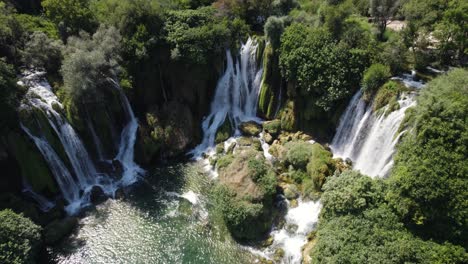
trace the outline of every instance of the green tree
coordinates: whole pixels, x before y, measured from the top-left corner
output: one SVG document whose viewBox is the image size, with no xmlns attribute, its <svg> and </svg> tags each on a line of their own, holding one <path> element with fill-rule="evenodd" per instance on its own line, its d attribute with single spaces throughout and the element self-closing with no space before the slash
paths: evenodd
<svg viewBox="0 0 468 264">
<path fill-rule="evenodd" d="M 21 264 L 36 263 L 35 259 L 37 256 L 41 241 L 41 228 L 33 223 L 31 220 L 15 213 L 9 209 L 0 211 L 0 262 L 4 263 Z"/>
<path fill-rule="evenodd" d="M 89 0 L 45 0 L 41 3 L 47 16 L 59 27 L 62 38 L 64 41 L 72 34 L 77 34 L 81 30 L 91 33 L 95 30 L 97 25 L 89 6 Z"/>
<path fill-rule="evenodd" d="M 322 28 L 318 29 L 313 29 L 302 24 L 293 24 L 286 29 L 281 39 L 280 60 L 280 67 L 285 78 L 295 86 L 299 98 L 303 99 L 303 103 L 307 105 L 304 109 L 306 119 L 310 119 L 316 113 L 331 111 L 337 102 L 346 98 L 359 86 L 360 79 L 366 63 L 366 55 L 362 51 L 356 50 L 351 50 L 345 45 L 338 44 L 326 30 Z"/>
<path fill-rule="evenodd" d="M 284 24 L 284 20 L 285 19 L 274 16 L 270 16 L 267 20 L 264 27 L 264 32 L 267 39 L 271 44 L 274 49 L 276 49 L 280 47 L 280 42 L 281 36 L 284 30 L 285 25 Z"/>
<path fill-rule="evenodd" d="M 78 37 L 70 37 L 64 52 L 64 58 L 61 70 L 64 82 L 65 89 L 74 99 L 78 99 L 86 92 L 90 99 L 98 94 L 100 85 L 108 83 L 108 78 L 115 79 L 119 70 L 121 36 L 116 28 L 101 26 L 92 37 L 88 33 L 83 33 Z"/>
<path fill-rule="evenodd" d="M 60 67 L 62 58 L 61 51 L 63 47 L 62 43 L 58 40 L 54 40 L 49 38 L 45 33 L 41 32 L 34 32 L 30 37 L 30 39 L 26 42 L 23 53 L 23 61 L 26 65 L 34 67 L 46 69 L 49 73 L 53 73 L 57 72 Z"/>
<path fill-rule="evenodd" d="M 466 115 L 468 111 L 468 71 L 459 69 L 450 72 L 431 81 L 419 96 L 413 116 L 413 127 L 399 146 L 395 159 L 395 165 L 391 178 L 391 191 L 388 198 L 393 207 L 409 226 L 423 236 L 443 241 L 447 240 L 466 245 L 468 236 L 468 177 L 468 166 L 466 162 L 468 155 L 468 125 Z"/>
<path fill-rule="evenodd" d="M 16 125 L 16 108 L 18 104 L 18 93 L 19 89 L 16 83 L 16 74 L 12 65 L 7 64 L 4 60 L 0 58 L 0 132 L 3 133 L 6 128 Z"/>
<path fill-rule="evenodd" d="M 370 8 L 369 12 L 372 17 L 379 30 L 379 39 L 383 39 L 384 34 L 387 27 L 388 22 L 396 12 L 399 6 L 399 1 L 391 0 L 370 0 Z"/>
</svg>

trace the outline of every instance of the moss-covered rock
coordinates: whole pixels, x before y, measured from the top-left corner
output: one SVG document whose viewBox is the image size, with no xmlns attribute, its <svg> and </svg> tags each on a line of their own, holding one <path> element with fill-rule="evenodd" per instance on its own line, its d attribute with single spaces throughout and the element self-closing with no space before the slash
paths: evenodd
<svg viewBox="0 0 468 264">
<path fill-rule="evenodd" d="M 276 177 L 270 166 L 266 162 L 261 152 L 249 150 L 245 150 L 237 153 L 228 166 L 219 169 L 219 184 L 213 191 L 216 207 L 221 213 L 228 228 L 234 237 L 240 240 L 252 240 L 259 239 L 269 231 L 274 217 L 273 199 L 276 192 Z"/>
<path fill-rule="evenodd" d="M 373 106 L 373 111 L 377 111 L 383 108 L 388 105 L 389 106 L 386 112 L 388 114 L 399 109 L 398 98 L 402 93 L 409 90 L 402 84 L 398 82 L 394 81 L 389 81 L 382 86 L 376 93 L 374 98 L 372 108 Z"/>
<path fill-rule="evenodd" d="M 46 162 L 39 151 L 31 140 L 22 135 L 12 132 L 8 137 L 10 144 L 9 148 L 10 148 L 20 168 L 21 176 L 26 179 L 34 191 L 38 193 L 48 194 L 51 195 L 59 193 L 59 191 L 55 182 L 54 177 L 49 168 Z"/>
<path fill-rule="evenodd" d="M 280 115 L 281 129 L 287 131 L 291 131 L 295 130 L 296 126 L 295 105 L 294 101 L 288 101 L 285 106 L 281 111 Z"/>
<path fill-rule="evenodd" d="M 275 137 L 280 133 L 281 129 L 281 121 L 277 119 L 270 121 L 265 121 L 263 124 L 263 129 L 268 133 Z"/>
<path fill-rule="evenodd" d="M 261 125 L 254 121 L 248 121 L 240 124 L 239 129 L 244 136 L 257 136 L 261 133 L 262 129 Z"/>
<path fill-rule="evenodd" d="M 251 149 L 259 151 L 262 150 L 261 142 L 258 138 L 250 137 L 242 137 L 238 139 L 236 144 L 239 149 Z"/>
<path fill-rule="evenodd" d="M 275 117 L 276 110 L 281 102 L 279 102 L 279 94 L 281 87 L 281 76 L 278 63 L 279 62 L 278 57 L 275 53 L 271 45 L 267 44 L 264 50 L 263 57 L 263 68 L 262 85 L 260 91 L 258 103 L 258 114 L 263 117 L 267 119 L 271 119 Z"/>
<path fill-rule="evenodd" d="M 215 139 L 215 143 L 217 143 L 217 144 L 225 141 L 230 137 L 233 135 L 233 129 L 230 120 L 227 118 L 226 118 L 222 125 L 218 129 L 216 133 Z"/>
</svg>

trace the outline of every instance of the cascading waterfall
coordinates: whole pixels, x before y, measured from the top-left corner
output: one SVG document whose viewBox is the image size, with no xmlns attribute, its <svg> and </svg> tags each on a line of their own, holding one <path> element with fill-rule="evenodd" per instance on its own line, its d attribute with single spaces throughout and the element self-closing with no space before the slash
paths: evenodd
<svg viewBox="0 0 468 264">
<path fill-rule="evenodd" d="M 387 176 L 393 164 L 393 155 L 395 151 L 395 146 L 403 133 L 397 134 L 400 125 L 404 118 L 406 110 L 415 105 L 415 93 L 410 93 L 402 95 L 399 101 L 400 108 L 386 115 L 383 113 L 374 113 L 372 110 L 372 104 L 368 104 L 363 100 L 361 91 L 358 91 L 353 97 L 347 108 L 342 116 L 335 136 L 332 141 L 331 148 L 335 156 L 352 160 L 354 169 L 360 170 L 364 174 L 374 177 L 378 176 L 383 177 Z M 412 75 L 405 75 L 401 78 L 393 78 L 401 81 L 408 87 L 417 88 L 421 88 L 424 84 L 414 81 Z"/>
<path fill-rule="evenodd" d="M 38 109 L 45 113 L 49 124 L 57 135 L 64 150 L 71 167 L 69 170 L 64 162 L 44 136 L 40 130 L 39 135 L 35 134 L 23 124 L 20 124 L 24 132 L 32 139 L 47 162 L 64 198 L 69 203 L 65 208 L 69 214 L 75 214 L 84 206 L 90 204 L 90 192 L 94 186 L 99 186 L 107 196 L 113 196 L 119 186 L 126 186 L 136 181 L 138 173 L 143 173 L 143 170 L 136 165 L 133 160 L 134 145 L 136 137 L 137 122 L 126 96 L 121 91 L 121 96 L 124 109 L 129 119 L 129 123 L 122 132 L 121 141 L 117 158 L 122 164 L 124 168 L 124 172 L 120 181 L 114 182 L 107 174 L 98 172 L 81 140 L 73 128 L 59 112 L 63 108 L 57 97 L 56 97 L 47 81 L 41 76 L 46 73 L 41 72 L 27 73 L 18 84 L 25 85 L 29 87 L 25 102 L 21 106 L 22 109 Z"/>
<path fill-rule="evenodd" d="M 121 138 L 119 146 L 119 150 L 116 159 L 120 161 L 123 166 L 124 171 L 121 179 L 121 183 L 123 186 L 127 186 L 137 181 L 138 176 L 142 175 L 146 172 L 134 162 L 134 148 L 136 139 L 136 135 L 138 127 L 138 122 L 136 118 L 129 102 L 127 98 L 120 87 L 116 82 L 112 80 L 119 92 L 123 107 L 125 113 L 129 121 L 123 130 L 121 134 Z"/>
<path fill-rule="evenodd" d="M 226 51 L 227 66 L 224 74 L 219 80 L 217 85 L 213 102 L 211 104 L 211 112 L 203 121 L 202 126 L 204 137 L 201 144 L 190 152 L 196 157 L 214 147 L 215 138 L 217 130 L 224 122 L 228 118 L 236 129 L 242 121 L 255 120 L 260 121 L 256 116 L 258 99 L 263 69 L 258 67 L 257 59 L 257 50 L 258 44 L 250 37 L 247 42 L 241 46 L 239 59 L 234 63 L 232 56 L 229 50 Z"/>
</svg>

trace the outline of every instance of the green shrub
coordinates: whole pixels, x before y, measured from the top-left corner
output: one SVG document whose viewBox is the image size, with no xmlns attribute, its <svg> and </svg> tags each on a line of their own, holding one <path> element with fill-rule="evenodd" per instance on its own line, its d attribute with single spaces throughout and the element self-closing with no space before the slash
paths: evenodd
<svg viewBox="0 0 468 264">
<path fill-rule="evenodd" d="M 217 169 L 221 169 L 225 168 L 231 164 L 234 159 L 234 156 L 230 154 L 223 156 L 219 158 L 216 164 L 217 165 Z"/>
<path fill-rule="evenodd" d="M 401 92 L 407 90 L 404 85 L 395 81 L 390 81 L 386 83 L 377 91 L 373 103 L 373 110 L 376 111 L 388 105 L 393 101 L 396 101 Z"/>
<path fill-rule="evenodd" d="M 391 75 L 389 67 L 381 64 L 372 64 L 365 72 L 362 81 L 362 89 L 367 98 L 370 98 L 377 90 L 379 88 L 387 81 L 387 79 L 391 77 Z"/>
<path fill-rule="evenodd" d="M 411 119 L 409 132 L 400 144 L 395 158 L 395 163 L 390 180 L 391 186 L 388 198 L 393 207 L 404 220 L 406 224 L 419 234 L 442 241 L 446 240 L 463 245 L 467 245 L 468 233 L 468 204 L 466 203 L 468 186 L 468 168 L 467 164 L 468 150 L 466 142 L 468 142 L 468 121 L 466 113 L 468 112 L 468 70 L 457 69 L 438 77 L 429 83 L 421 92 Z"/>
<path fill-rule="evenodd" d="M 299 141 L 295 142 L 288 142 L 285 146 L 287 152 L 286 153 L 286 161 L 287 163 L 292 165 L 296 170 L 301 170 L 305 171 L 305 170 L 310 158 L 313 154 L 313 145 L 307 142 Z"/>
<path fill-rule="evenodd" d="M 35 263 L 35 258 L 37 255 L 41 241 L 41 228 L 33 223 L 31 220 L 15 213 L 9 209 L 0 211 L 0 263 L 7 263 L 17 264 L 30 263 Z"/>
</svg>

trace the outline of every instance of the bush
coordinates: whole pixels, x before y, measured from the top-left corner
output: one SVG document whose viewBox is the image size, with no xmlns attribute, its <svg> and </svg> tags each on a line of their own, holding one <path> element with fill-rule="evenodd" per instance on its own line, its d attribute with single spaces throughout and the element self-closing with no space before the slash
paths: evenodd
<svg viewBox="0 0 468 264">
<path fill-rule="evenodd" d="M 16 114 L 16 108 L 18 104 L 18 94 L 19 88 L 16 83 L 16 75 L 13 66 L 6 63 L 0 58 L 0 132 L 4 132 L 3 129 L 12 126 L 17 125 Z"/>
<path fill-rule="evenodd" d="M 25 45 L 23 57 L 23 60 L 26 65 L 46 69 L 49 73 L 53 73 L 57 72 L 61 64 L 62 54 L 61 56 L 62 43 L 59 41 L 50 39 L 45 33 L 41 32 L 34 32 L 30 37 L 29 41 Z"/>
<path fill-rule="evenodd" d="M 289 142 L 285 145 L 286 151 L 286 161 L 287 163 L 292 165 L 296 170 L 301 170 L 305 171 L 307 165 L 309 161 L 313 154 L 313 145 L 307 142 L 299 141 L 295 142 Z"/>
<path fill-rule="evenodd" d="M 37 255 L 41 241 L 41 228 L 33 223 L 31 220 L 15 213 L 9 209 L 0 211 L 0 263 L 7 263 L 17 264 L 30 263 L 35 263 L 35 258 Z"/>
<path fill-rule="evenodd" d="M 438 77 L 429 83 L 418 98 L 417 105 L 412 115 L 412 122 L 409 131 L 399 146 L 395 158 L 395 163 L 390 180 L 391 186 L 388 198 L 392 206 L 404 220 L 406 224 L 420 235 L 442 241 L 446 240 L 463 245 L 468 244 L 468 204 L 462 201 L 467 201 L 468 177 L 468 167 L 466 161 L 468 154 L 468 125 L 466 115 L 468 111 L 468 70 L 457 69 Z"/>
<path fill-rule="evenodd" d="M 404 91 L 408 89 L 402 84 L 398 82 L 394 81 L 390 81 L 386 83 L 377 91 L 377 92 L 373 101 L 373 110 L 376 111 L 388 105 L 392 102 L 396 102 L 397 105 L 399 103 L 395 100 L 397 100 L 399 95 Z M 387 113 L 388 113 L 392 111 L 388 111 Z M 390 108 L 392 108 L 391 105 Z"/>
<path fill-rule="evenodd" d="M 390 70 L 389 67 L 381 64 L 372 64 L 365 72 L 362 81 L 362 89 L 365 95 L 369 98 L 377 91 L 377 89 L 381 87 L 391 76 Z"/>
<path fill-rule="evenodd" d="M 109 27 L 101 26 L 92 37 L 87 34 L 83 34 L 79 37 L 70 37 L 64 52 L 64 59 L 61 71 L 63 78 L 66 91 L 76 100 L 85 93 L 91 98 L 95 99 L 99 92 L 98 88 L 104 84 L 108 84 L 108 78 L 115 79 L 119 69 L 119 62 L 120 58 L 119 54 L 121 37 L 118 31 L 113 27 Z"/>
</svg>

